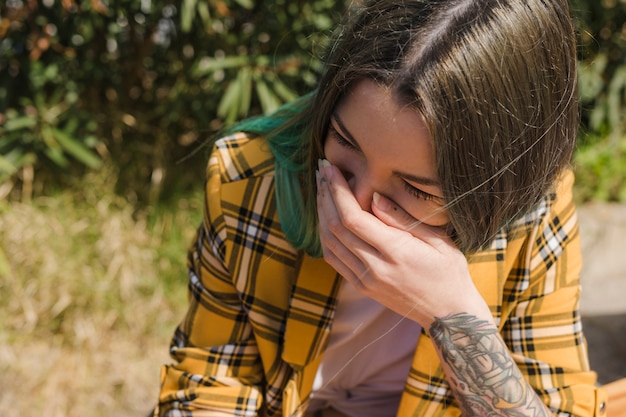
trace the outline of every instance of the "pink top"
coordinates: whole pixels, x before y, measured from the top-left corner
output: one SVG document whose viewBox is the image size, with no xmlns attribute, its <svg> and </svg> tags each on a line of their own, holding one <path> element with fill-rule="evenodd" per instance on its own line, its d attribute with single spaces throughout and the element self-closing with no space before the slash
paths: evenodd
<svg viewBox="0 0 626 417">
<path fill-rule="evenodd" d="M 313 412 L 320 409 L 331 407 L 351 417 L 374 417 L 395 416 L 408 374 L 419 335 L 421 326 L 395 313 L 373 300 L 361 294 L 349 282 L 344 281 L 339 293 L 337 307 L 328 346 L 316 375 L 308 411 Z"/>
</svg>

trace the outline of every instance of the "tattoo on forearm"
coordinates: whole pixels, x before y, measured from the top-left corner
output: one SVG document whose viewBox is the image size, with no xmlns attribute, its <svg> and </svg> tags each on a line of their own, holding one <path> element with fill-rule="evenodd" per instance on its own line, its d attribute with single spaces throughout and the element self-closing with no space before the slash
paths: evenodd
<svg viewBox="0 0 626 417">
<path fill-rule="evenodd" d="M 435 344 L 441 352 L 444 362 L 451 368 L 453 375 L 448 377 L 459 403 L 464 416 L 546 416 L 546 410 L 523 377 L 498 334 L 497 329 L 485 321 L 468 314 L 461 313 L 442 318 L 436 318 L 430 330 L 430 334 Z"/>
</svg>

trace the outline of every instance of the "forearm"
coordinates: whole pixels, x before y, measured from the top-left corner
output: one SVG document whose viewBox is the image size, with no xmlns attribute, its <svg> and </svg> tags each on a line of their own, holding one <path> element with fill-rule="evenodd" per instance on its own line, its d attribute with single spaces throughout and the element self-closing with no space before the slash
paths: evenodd
<svg viewBox="0 0 626 417">
<path fill-rule="evenodd" d="M 538 397 L 524 378 L 491 320 L 483 320 L 472 314 L 461 313 L 436 318 L 429 331 L 441 359 L 448 380 L 464 416 L 531 416 L 535 417 L 552 415 Z"/>
</svg>

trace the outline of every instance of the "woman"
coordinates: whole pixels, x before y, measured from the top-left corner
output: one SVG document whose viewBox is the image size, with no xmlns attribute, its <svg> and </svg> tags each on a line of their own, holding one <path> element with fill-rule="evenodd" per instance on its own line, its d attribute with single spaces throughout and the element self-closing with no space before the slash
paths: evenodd
<svg viewBox="0 0 626 417">
<path fill-rule="evenodd" d="M 577 131 L 576 49 L 566 0 L 489 0 L 373 1 L 350 11 L 329 50 L 326 70 L 316 91 L 271 115 L 240 123 L 237 133 L 216 142 L 207 169 L 205 217 L 189 253 L 190 307 L 172 342 L 171 353 L 176 363 L 163 368 L 161 394 L 155 415 L 266 416 L 402 416 L 485 415 L 494 416 L 599 415 L 604 408 L 602 394 L 594 388 L 595 374 L 589 370 L 578 308 L 580 249 L 576 216 L 571 194 L 572 174 L 567 169 Z"/>
</svg>

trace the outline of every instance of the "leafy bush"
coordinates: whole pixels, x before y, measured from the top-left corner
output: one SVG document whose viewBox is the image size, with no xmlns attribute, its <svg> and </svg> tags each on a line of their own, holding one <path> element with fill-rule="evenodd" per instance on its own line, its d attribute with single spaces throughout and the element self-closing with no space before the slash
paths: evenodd
<svg viewBox="0 0 626 417">
<path fill-rule="evenodd" d="M 131 201 L 153 201 L 160 195 L 200 184 L 205 156 L 202 143 L 219 129 L 239 118 L 268 111 L 309 90 L 318 78 L 322 46 L 348 1 L 316 0 L 274 0 L 266 3 L 249 0 L 117 0 L 101 1 L 79 0 L 8 0 L 0 3 L 0 197 L 12 191 L 18 197 L 27 198 L 46 184 L 64 184 L 64 178 L 83 175 L 86 170 L 100 167 L 103 159 L 118 168 L 117 190 Z M 622 200 L 621 193 L 607 190 L 596 193 L 592 188 L 608 182 L 596 177 L 600 171 L 588 168 L 605 161 L 591 148 L 603 149 L 621 162 L 626 120 L 626 2 L 614 0 L 570 0 L 579 19 L 581 52 L 580 88 L 583 105 L 583 124 L 577 170 L 585 172 L 579 178 L 589 178 L 587 197 Z M 626 168 L 616 163 L 610 180 L 625 183 Z"/>
<path fill-rule="evenodd" d="M 595 133 L 603 135 L 611 135 L 620 136 L 626 126 L 626 56 L 623 52 L 626 48 L 626 2 L 613 0 L 593 1 L 573 0 L 573 8 L 579 17 L 581 53 L 580 77 L 581 97 L 584 107 L 584 120 L 586 128 Z"/>
<path fill-rule="evenodd" d="M 176 5 L 167 0 L 69 1 L 43 0 L 34 1 L 10 0 L 0 8 L 0 181 L 5 181 L 34 164 L 41 182 L 60 172 L 76 174 L 76 167 L 97 168 L 102 158 L 108 158 L 119 168 L 119 189 L 134 199 L 155 196 L 168 179 L 177 184 L 202 174 L 202 168 L 193 169 L 195 161 L 203 164 L 204 155 L 194 157 L 193 149 L 212 133 L 238 118 L 272 109 L 308 90 L 317 79 L 319 48 L 343 10 L 343 3 L 330 0 L 254 2 L 250 0 L 184 0 Z M 181 160 L 192 169 L 185 170 L 178 164 Z M 167 173 L 177 171 L 182 179 Z"/>
<path fill-rule="evenodd" d="M 612 0 L 596 1 L 574 0 L 574 8 L 580 17 L 581 48 L 580 79 L 580 92 L 582 104 L 583 127 L 578 149 L 574 159 L 578 176 L 578 196 L 580 200 L 619 201 L 626 201 L 626 53 L 626 3 Z"/>
</svg>

